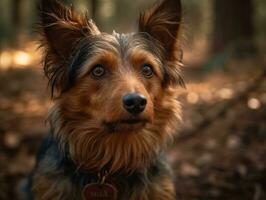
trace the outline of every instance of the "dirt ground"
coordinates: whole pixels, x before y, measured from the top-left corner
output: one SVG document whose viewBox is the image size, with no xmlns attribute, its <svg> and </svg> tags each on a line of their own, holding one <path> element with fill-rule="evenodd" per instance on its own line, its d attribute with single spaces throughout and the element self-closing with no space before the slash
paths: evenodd
<svg viewBox="0 0 266 200">
<path fill-rule="evenodd" d="M 187 89 L 180 89 L 179 98 L 183 105 L 184 113 L 184 121 L 180 129 L 180 133 L 169 153 L 169 160 L 172 164 L 176 175 L 176 186 L 180 199 L 189 200 L 266 200 L 266 87 L 265 62 L 254 60 L 244 61 L 232 61 L 220 70 L 211 70 L 186 67 L 184 76 L 187 83 Z M 51 103 L 46 86 L 46 82 L 40 65 L 17 67 L 5 69 L 0 69 L 0 199 L 17 199 L 16 192 L 21 181 L 31 170 L 35 162 L 35 155 L 43 137 L 47 132 L 48 128 L 45 124 L 45 119 Z"/>
</svg>

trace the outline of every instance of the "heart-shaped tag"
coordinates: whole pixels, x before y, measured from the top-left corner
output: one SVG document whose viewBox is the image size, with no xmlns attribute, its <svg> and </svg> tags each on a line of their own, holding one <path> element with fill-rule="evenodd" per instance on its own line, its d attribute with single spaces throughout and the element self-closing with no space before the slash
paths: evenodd
<svg viewBox="0 0 266 200">
<path fill-rule="evenodd" d="M 90 184 L 86 185 L 84 189 L 83 190 L 83 199 L 86 200 L 117 200 L 117 189 L 113 186 L 110 184 L 106 184 L 92 183 L 94 184 Z"/>
</svg>

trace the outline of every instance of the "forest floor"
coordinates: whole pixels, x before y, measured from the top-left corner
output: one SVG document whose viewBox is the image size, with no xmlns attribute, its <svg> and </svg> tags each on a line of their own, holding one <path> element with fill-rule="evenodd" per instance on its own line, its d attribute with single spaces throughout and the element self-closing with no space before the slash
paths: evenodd
<svg viewBox="0 0 266 200">
<path fill-rule="evenodd" d="M 176 187 L 181 200 L 266 200 L 266 82 L 265 63 L 256 59 L 250 59 L 243 61 L 232 61 L 221 69 L 212 71 L 195 68 L 185 68 L 185 79 L 187 83 L 187 89 L 180 89 L 179 99 L 182 103 L 184 111 L 184 121 L 180 129 L 180 133 L 169 153 L 169 160 L 173 165 L 176 176 Z M 0 69 L 0 199 L 17 199 L 16 192 L 21 181 L 31 170 L 35 162 L 35 156 L 42 139 L 47 132 L 48 128 L 45 124 L 45 120 L 48 111 L 51 106 L 51 102 L 46 85 L 47 84 L 40 66 L 29 66 Z"/>
</svg>

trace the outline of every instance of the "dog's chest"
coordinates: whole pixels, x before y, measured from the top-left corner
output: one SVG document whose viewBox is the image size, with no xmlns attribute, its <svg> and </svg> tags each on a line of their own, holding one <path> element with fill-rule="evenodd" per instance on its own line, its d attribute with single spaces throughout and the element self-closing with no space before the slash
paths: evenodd
<svg viewBox="0 0 266 200">
<path fill-rule="evenodd" d="M 46 190 L 51 192 L 51 197 L 53 192 L 59 194 L 67 200 L 70 199 L 94 200 L 101 199 L 103 200 L 108 199 L 129 199 L 136 191 L 140 192 L 147 187 L 147 182 L 152 181 L 153 177 L 157 176 L 159 172 L 158 164 L 155 165 L 146 170 L 133 172 L 134 173 L 129 174 L 122 172 L 118 172 L 112 175 L 101 175 L 101 173 L 78 169 L 78 166 L 59 150 L 57 142 L 48 137 L 44 142 L 37 160 L 37 164 L 33 174 L 34 185 L 40 185 L 45 184 L 47 188 L 52 188 Z M 44 188 L 36 188 L 40 190 Z"/>
</svg>

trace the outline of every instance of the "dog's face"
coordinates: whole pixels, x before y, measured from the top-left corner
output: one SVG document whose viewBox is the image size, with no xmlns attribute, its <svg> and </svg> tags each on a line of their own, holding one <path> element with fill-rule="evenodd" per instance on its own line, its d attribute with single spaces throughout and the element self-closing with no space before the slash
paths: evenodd
<svg viewBox="0 0 266 200">
<path fill-rule="evenodd" d="M 80 71 L 70 72 L 71 79 L 75 79 L 68 90 L 63 94 L 60 100 L 66 111 L 65 115 L 69 114 L 70 119 L 74 111 L 78 116 L 81 112 L 87 115 L 86 119 L 90 118 L 92 122 L 101 128 L 107 134 L 137 131 L 142 128 L 148 123 L 153 122 L 156 101 L 160 102 L 159 98 L 163 95 L 164 72 L 159 52 L 155 45 L 147 39 L 145 34 L 121 35 L 115 33 L 112 35 L 102 34 L 85 39 L 82 43 L 77 56 L 74 60 L 79 62 L 83 59 L 83 63 L 73 64 L 73 68 Z M 73 104 L 76 104 L 74 109 Z"/>
<path fill-rule="evenodd" d="M 45 71 L 50 81 L 52 92 L 57 94 L 55 105 L 51 117 L 52 124 L 55 133 L 63 147 L 67 144 L 71 157 L 82 167 L 96 170 L 100 170 L 107 165 L 113 173 L 122 168 L 129 171 L 141 168 L 152 162 L 153 158 L 167 142 L 168 138 L 175 133 L 180 115 L 180 109 L 172 88 L 183 83 L 180 74 L 180 68 L 176 54 L 179 45 L 177 39 L 181 17 L 181 9 L 180 2 L 175 0 L 167 0 L 141 15 L 139 22 L 139 31 L 132 34 L 119 34 L 115 32 L 111 35 L 100 32 L 95 24 L 54 0 L 48 0 L 42 5 L 41 16 L 41 28 L 43 35 L 43 44 L 46 48 Z"/>
</svg>

